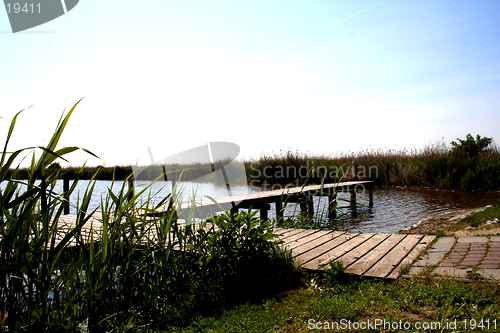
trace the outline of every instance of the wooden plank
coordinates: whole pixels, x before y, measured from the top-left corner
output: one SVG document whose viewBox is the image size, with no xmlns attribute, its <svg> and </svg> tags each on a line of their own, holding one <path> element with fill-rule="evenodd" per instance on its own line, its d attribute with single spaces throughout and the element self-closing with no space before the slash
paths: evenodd
<svg viewBox="0 0 500 333">
<path fill-rule="evenodd" d="M 317 238 L 312 241 L 302 244 L 301 245 L 296 247 L 292 250 L 292 255 L 293 253 L 294 257 L 301 255 L 301 254 L 311 250 L 312 249 L 332 240 L 333 239 L 345 234 L 345 232 L 333 231 L 335 232 L 333 232 L 329 234 L 324 234 Z"/>
<path fill-rule="evenodd" d="M 408 254 L 418 243 L 421 240 L 422 236 L 418 235 L 408 235 L 402 240 L 379 261 L 363 275 L 367 276 L 378 277 L 385 277 L 388 275 L 396 268 L 400 261 L 404 259 Z"/>
<path fill-rule="evenodd" d="M 297 244 L 298 241 L 299 245 L 301 243 L 303 238 L 312 235 L 310 234 L 320 233 L 320 230 L 316 229 L 306 229 L 299 233 L 294 235 L 283 239 L 287 244 Z"/>
<path fill-rule="evenodd" d="M 278 227 L 274 228 L 274 230 L 277 235 L 282 235 L 286 233 L 287 232 L 289 232 L 293 229 L 287 228 L 283 228 Z"/>
<path fill-rule="evenodd" d="M 295 257 L 297 261 L 304 264 L 325 253 L 330 251 L 336 247 L 344 243 L 350 239 L 355 237 L 359 235 L 359 233 L 346 233 L 339 236 L 323 244 L 313 248 L 308 251 L 301 254 Z"/>
<path fill-rule="evenodd" d="M 291 229 L 291 231 L 285 234 L 280 236 L 280 240 L 287 242 L 287 239 L 296 235 L 299 235 L 312 229 Z"/>
<path fill-rule="evenodd" d="M 348 267 L 347 266 L 346 272 L 358 275 L 362 275 L 373 266 L 388 252 L 402 240 L 406 235 L 392 234 L 386 239 L 381 243 L 365 255 Z"/>
<path fill-rule="evenodd" d="M 389 234 L 379 233 L 374 235 L 365 242 L 351 251 L 343 255 L 342 257 L 338 258 L 338 260 L 343 262 L 344 266 L 346 268 L 355 262 L 360 258 L 377 246 L 391 235 Z"/>
<path fill-rule="evenodd" d="M 304 267 L 308 269 L 323 269 L 329 262 L 337 259 L 343 255 L 351 251 L 375 235 L 376 234 L 370 233 L 363 233 L 351 239 L 332 250 L 327 252 L 320 256 L 319 256 L 305 264 L 304 263 Z"/>
<path fill-rule="evenodd" d="M 320 230 L 314 229 L 296 229 L 301 231 L 300 232 L 290 236 L 285 236 L 287 235 L 280 237 L 280 238 L 287 243 L 295 242 L 300 240 L 302 238 L 314 233 L 318 232 Z"/>
<path fill-rule="evenodd" d="M 424 250 L 433 242 L 436 237 L 436 236 L 425 235 L 419 242 L 411 251 L 399 264 L 392 272 L 391 274 L 387 276 L 387 278 L 392 279 L 396 279 L 399 275 L 399 270 L 404 266 L 408 264 L 412 264 L 414 260 L 418 257 L 420 253 Z"/>
<path fill-rule="evenodd" d="M 317 239 L 323 237 L 331 239 L 332 238 L 327 236 L 333 234 L 333 230 L 328 231 L 324 230 L 316 230 L 317 232 L 309 234 L 309 235 L 298 240 L 294 242 L 286 242 L 286 248 L 292 250 L 297 247 L 301 246 Z"/>
</svg>

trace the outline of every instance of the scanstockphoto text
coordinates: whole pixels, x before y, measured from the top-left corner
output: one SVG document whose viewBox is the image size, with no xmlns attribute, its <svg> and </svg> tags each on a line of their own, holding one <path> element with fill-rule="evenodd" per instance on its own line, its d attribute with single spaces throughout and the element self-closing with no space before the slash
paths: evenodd
<svg viewBox="0 0 500 333">
<path fill-rule="evenodd" d="M 307 322 L 307 326 L 309 330 L 420 330 L 434 330 L 441 331 L 462 329 L 481 330 L 486 330 L 497 329 L 497 319 L 482 319 L 446 320 L 445 322 L 433 321 L 421 321 L 413 322 L 398 320 L 400 321 L 390 321 L 383 319 L 368 319 L 365 321 L 353 321 L 346 319 L 341 319 L 337 321 L 318 321 L 314 319 L 309 319 Z"/>
</svg>

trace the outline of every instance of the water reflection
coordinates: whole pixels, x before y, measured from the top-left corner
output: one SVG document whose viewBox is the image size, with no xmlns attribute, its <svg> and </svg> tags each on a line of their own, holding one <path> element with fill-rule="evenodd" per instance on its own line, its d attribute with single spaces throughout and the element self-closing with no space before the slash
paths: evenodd
<svg viewBox="0 0 500 333">
<path fill-rule="evenodd" d="M 374 208 L 363 208 L 359 209 L 357 216 L 341 219 L 340 230 L 356 232 L 386 232 L 393 233 L 407 228 L 425 218 L 461 209 L 482 207 L 500 200 L 500 192 L 485 192 L 440 191 L 427 189 L 408 189 L 378 186 L 374 191 Z M 194 192 L 198 198 L 208 195 L 214 198 L 228 196 L 226 186 L 207 183 L 198 183 L 188 182 L 184 184 L 183 198 L 187 200 Z M 107 193 L 109 189 L 116 193 L 121 187 L 123 182 L 117 180 L 114 184 L 110 181 L 97 181 L 90 208 L 97 208 L 100 204 L 102 195 Z M 157 194 L 156 202 L 171 192 L 171 183 L 159 181 L 151 187 L 151 194 Z M 324 219 L 327 215 L 327 197 L 314 197 L 314 210 Z M 239 186 L 231 188 L 232 194 L 236 195 L 263 191 L 259 188 L 252 186 Z M 298 206 L 290 204 L 285 211 L 285 215 L 296 215 L 300 210 Z M 368 205 L 368 193 L 359 192 L 357 198 L 359 203 Z M 340 206 L 348 206 L 349 194 L 339 194 Z M 82 196 L 88 183 L 87 181 L 81 181 L 77 188 Z M 139 191 L 150 182 L 136 182 L 136 191 Z M 271 208 L 268 215 L 272 217 L 276 217 L 274 204 L 270 204 Z M 70 198 L 74 204 L 77 200 L 77 192 Z M 143 195 L 143 201 L 147 198 L 149 191 Z M 57 185 L 62 192 L 62 183 Z M 75 212 L 73 207 L 71 213 Z"/>
<path fill-rule="evenodd" d="M 360 208 L 355 216 L 348 214 L 339 219 L 339 229 L 344 231 L 359 232 L 379 232 L 394 233 L 406 229 L 424 219 L 433 216 L 438 216 L 445 213 L 463 209 L 476 208 L 485 206 L 500 201 L 500 192 L 476 192 L 448 191 L 425 189 L 406 189 L 394 187 L 377 186 L 373 192 L 374 204 L 372 208 L 368 208 L 368 193 L 362 191 L 357 194 L 357 202 L 366 206 L 364 208 Z M 314 204 L 315 212 L 320 214 L 324 219 L 327 215 L 327 197 L 314 197 Z M 339 193 L 339 206 L 349 206 L 349 193 Z M 296 206 L 286 208 L 285 215 L 296 214 L 301 210 Z M 275 217 L 274 205 L 271 205 L 270 217 Z M 349 212 L 345 208 L 343 212 Z"/>
<path fill-rule="evenodd" d="M 407 228 L 428 217 L 435 216 L 462 209 L 476 208 L 488 205 L 496 202 L 500 200 L 500 192 L 485 192 L 439 191 L 428 189 L 406 189 L 390 187 L 377 187 L 374 192 L 374 207 L 370 210 L 364 210 L 354 218 L 344 222 L 342 226 L 343 230 L 363 232 L 396 232 Z"/>
</svg>

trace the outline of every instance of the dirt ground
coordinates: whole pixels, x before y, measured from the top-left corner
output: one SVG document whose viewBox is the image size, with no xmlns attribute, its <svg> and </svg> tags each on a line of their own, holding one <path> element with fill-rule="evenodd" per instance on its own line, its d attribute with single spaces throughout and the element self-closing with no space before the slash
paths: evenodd
<svg viewBox="0 0 500 333">
<path fill-rule="evenodd" d="M 400 233 L 417 234 L 433 234 L 439 231 L 443 231 L 446 235 L 458 237 L 492 235 L 500 235 L 500 222 L 496 222 L 484 223 L 476 228 L 466 225 L 468 224 L 460 224 L 460 221 L 473 213 L 485 210 L 488 206 L 479 208 L 459 210 L 459 211 L 447 213 L 437 217 L 431 217 L 423 220 L 416 226 L 404 231 Z"/>
</svg>

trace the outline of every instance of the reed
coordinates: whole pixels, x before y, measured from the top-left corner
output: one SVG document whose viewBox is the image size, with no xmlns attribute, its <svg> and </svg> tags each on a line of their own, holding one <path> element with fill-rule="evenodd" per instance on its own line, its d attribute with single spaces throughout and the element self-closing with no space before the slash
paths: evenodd
<svg viewBox="0 0 500 333">
<path fill-rule="evenodd" d="M 246 183 L 259 186 L 287 185 L 300 186 L 307 184 L 318 184 L 322 181 L 331 182 L 357 180 L 373 180 L 379 185 L 389 185 L 419 187 L 428 187 L 452 190 L 500 190 L 500 153 L 497 146 L 492 145 L 492 138 L 468 135 L 463 139 L 458 139 L 449 144 L 442 142 L 427 145 L 421 149 L 386 150 L 373 148 L 355 152 L 315 155 L 289 149 L 276 154 L 264 154 L 258 158 L 243 160 L 247 178 L 238 180 L 242 184 Z M 51 169 L 60 169 L 59 178 L 64 174 L 69 178 L 109 180 L 125 180 L 132 172 L 132 166 L 62 168 L 55 162 Z M 171 165 L 178 172 L 182 171 L 185 179 L 193 180 L 204 176 L 204 181 L 220 182 L 213 173 L 212 178 L 206 175 L 211 173 L 212 166 L 205 164 Z M 8 178 L 27 179 L 27 169 L 18 169 L 15 174 L 13 170 L 6 171 Z M 150 180 L 156 179 L 157 174 L 148 174 L 147 169 L 141 176 Z"/>
<path fill-rule="evenodd" d="M 309 183 L 319 184 L 324 178 L 327 182 L 336 182 L 342 179 L 346 181 L 353 180 L 373 180 L 379 185 L 390 185 L 462 190 L 500 190 L 500 153 L 497 147 L 492 145 L 492 138 L 468 135 L 463 139 L 452 141 L 449 145 L 444 142 L 428 145 L 421 149 L 409 149 L 394 150 L 370 149 L 359 152 L 341 153 L 333 155 L 314 155 L 288 150 L 278 154 L 270 155 L 263 155 L 259 158 L 245 161 L 245 165 L 249 183 L 256 185 L 291 184 L 298 186 L 303 185 L 307 178 Z"/>
<path fill-rule="evenodd" d="M 130 329 L 155 330 L 174 324 L 182 324 L 198 313 L 212 313 L 225 304 L 267 295 L 281 288 L 281 281 L 297 270 L 289 253 L 280 248 L 275 238 L 270 222 L 257 219 L 254 212 L 228 213 L 215 217 L 203 228 L 195 228 L 194 224 L 183 228 L 176 224 L 181 201 L 180 189 L 152 206 L 153 193 L 147 200 L 139 200 L 148 188 L 136 193 L 124 183 L 117 192 L 110 189 L 102 199 L 100 207 L 102 226 L 88 233 L 83 230 L 83 225 L 89 222 L 93 212 L 88 209 L 96 181 L 104 169 L 96 168 L 87 188 L 74 208 L 77 212 L 76 226 L 61 239 L 58 233 L 63 232 L 57 222 L 61 216 L 68 197 L 75 189 L 79 180 L 86 177 L 85 167 L 72 170 L 74 181 L 67 193 L 55 193 L 56 182 L 69 171 L 53 164 L 80 148 L 74 147 L 57 148 L 57 144 L 78 102 L 67 114 L 63 115 L 48 145 L 36 148 L 41 154 L 32 153 L 30 167 L 22 169 L 14 164 L 28 149 L 8 153 L 8 144 L 16 123 L 19 113 L 12 120 L 0 162 L 0 286 L 0 329 L 7 331 L 124 331 Z M 191 204 L 192 209 L 184 214 L 189 221 L 197 208 Z M 160 215 L 157 209 L 166 205 Z"/>
</svg>

